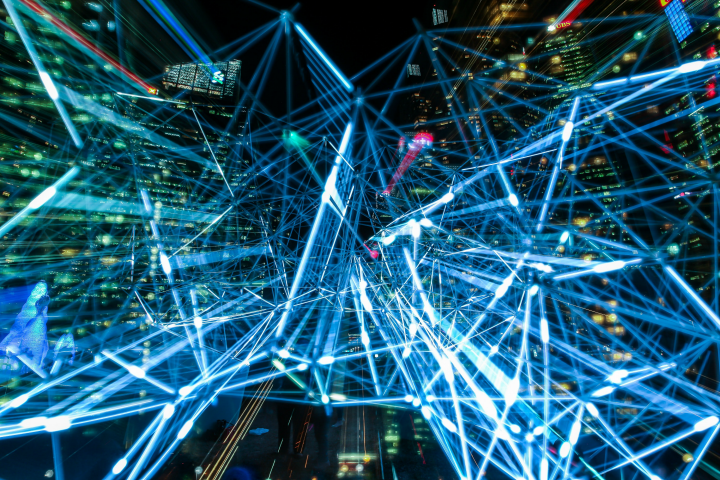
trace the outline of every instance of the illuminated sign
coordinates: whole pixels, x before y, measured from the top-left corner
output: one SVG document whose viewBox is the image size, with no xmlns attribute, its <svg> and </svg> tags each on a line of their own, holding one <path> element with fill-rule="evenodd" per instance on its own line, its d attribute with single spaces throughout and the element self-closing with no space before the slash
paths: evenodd
<svg viewBox="0 0 720 480">
<path fill-rule="evenodd" d="M 153 95 L 157 95 L 158 94 L 158 90 L 159 89 L 150 87 L 150 88 L 147 89 L 148 93 Z"/>
<path fill-rule="evenodd" d="M 664 8 L 673 0 L 660 0 L 660 5 L 663 9 Z"/>
<path fill-rule="evenodd" d="M 665 9 L 665 12 L 669 20 L 672 29 L 678 41 L 681 42 L 687 38 L 693 30 L 688 17 L 680 0 L 671 0 Z"/>
<path fill-rule="evenodd" d="M 592 4 L 594 0 L 575 0 L 558 18 L 553 29 L 549 29 L 547 30 L 552 31 L 556 29 L 565 28 L 569 26 Z"/>
</svg>

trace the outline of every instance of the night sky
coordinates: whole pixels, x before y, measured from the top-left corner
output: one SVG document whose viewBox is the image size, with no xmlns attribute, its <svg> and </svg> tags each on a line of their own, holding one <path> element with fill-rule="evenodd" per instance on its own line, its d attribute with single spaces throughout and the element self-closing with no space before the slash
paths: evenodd
<svg viewBox="0 0 720 480">
<path fill-rule="evenodd" d="M 300 4 L 295 14 L 296 20 L 303 24 L 346 75 L 351 76 L 410 36 L 416 31 L 412 19 L 417 18 L 425 25 L 431 24 L 431 10 L 434 2 L 427 0 L 392 0 L 384 2 L 348 2 L 324 0 L 313 0 Z M 277 17 L 277 13 L 262 8 L 245 1 L 227 2 L 212 2 L 195 0 L 185 5 L 180 2 L 167 2 L 168 6 L 174 9 L 199 40 L 203 41 L 211 52 L 257 27 Z M 279 0 L 264 2 L 279 10 L 290 10 L 298 2 Z"/>
</svg>

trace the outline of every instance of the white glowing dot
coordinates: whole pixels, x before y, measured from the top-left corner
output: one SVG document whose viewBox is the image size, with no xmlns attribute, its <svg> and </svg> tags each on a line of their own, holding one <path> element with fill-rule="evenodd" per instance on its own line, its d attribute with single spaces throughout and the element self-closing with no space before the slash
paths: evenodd
<svg viewBox="0 0 720 480">
<path fill-rule="evenodd" d="M 13 408 L 17 408 L 25 403 L 29 399 L 29 395 L 27 394 L 23 394 L 13 399 L 10 403 L 10 407 Z"/>
<path fill-rule="evenodd" d="M 56 188 L 51 186 L 45 190 L 32 201 L 28 206 L 28 208 L 33 209 L 38 209 L 43 205 L 51 198 L 56 194 Z"/>
<path fill-rule="evenodd" d="M 335 359 L 333 356 L 322 356 L 318 361 L 319 364 L 324 365 L 329 365 L 333 363 L 334 363 Z"/>
<path fill-rule="evenodd" d="M 123 458 L 117 462 L 112 469 L 113 474 L 117 475 L 121 473 L 127 464 L 127 459 Z"/>
<path fill-rule="evenodd" d="M 442 424 L 449 430 L 454 433 L 455 432 L 457 431 L 457 428 L 452 422 L 445 418 L 442 419 Z"/>
<path fill-rule="evenodd" d="M 46 420 L 45 425 L 45 430 L 49 432 L 61 431 L 70 428 L 71 424 L 70 416 L 57 416 L 59 417 L 50 418 Z"/>
<path fill-rule="evenodd" d="M 160 259 L 163 271 L 164 271 L 167 276 L 172 270 L 169 260 L 167 256 L 164 252 L 160 252 Z"/>
<path fill-rule="evenodd" d="M 188 420 L 182 427 L 178 433 L 177 438 L 180 439 L 184 439 L 187 435 L 192 427 L 193 423 L 193 421 L 192 420 Z"/>
<path fill-rule="evenodd" d="M 163 409 L 162 413 L 165 420 L 171 418 L 174 413 L 175 409 L 174 405 L 170 404 L 167 404 Z"/>
<path fill-rule="evenodd" d="M 560 454 L 561 458 L 565 458 L 569 455 L 571 448 L 571 447 L 570 443 L 566 442 L 564 442 L 561 446 L 560 450 Z"/>
<path fill-rule="evenodd" d="M 451 202 L 454 198 L 455 196 L 453 192 L 447 192 L 441 199 L 441 200 L 443 203 L 447 203 Z"/>
</svg>

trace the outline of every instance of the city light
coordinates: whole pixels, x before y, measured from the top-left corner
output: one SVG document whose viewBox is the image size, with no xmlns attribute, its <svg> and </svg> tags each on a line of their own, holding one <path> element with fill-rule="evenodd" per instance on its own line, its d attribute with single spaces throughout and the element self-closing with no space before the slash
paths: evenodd
<svg viewBox="0 0 720 480">
<path fill-rule="evenodd" d="M 501 479 L 658 478 L 676 470 L 682 480 L 716 469 L 720 409 L 713 398 L 720 323 L 718 169 L 717 33 L 720 21 L 713 3 L 660 0 L 654 6 L 570 0 L 553 13 L 515 3 L 479 10 L 463 0 L 450 12 L 436 5 L 383 19 L 394 25 L 375 36 L 355 17 L 294 7 L 286 12 L 256 0 L 216 8 L 216 15 L 255 21 L 212 23 L 181 2 L 141 0 L 142 17 L 117 2 L 48 5 L 20 0 L 4 2 L 8 18 L 0 47 L 5 64 L 0 100 L 4 124 L 0 153 L 2 223 L 0 370 L 7 393 L 0 403 L 0 439 L 8 465 L 21 465 L 34 453 L 43 470 L 63 479 L 98 463 L 100 478 L 140 480 L 195 473 L 198 480 L 220 480 L 246 467 L 262 478 L 317 476 L 322 471 L 340 477 Z M 37 435 L 47 443 L 47 453 L 15 449 Z M 104 456 L 102 445 L 117 444 L 118 428 L 125 433 L 121 452 Z M 209 49 L 208 31 L 232 42 Z"/>
</svg>

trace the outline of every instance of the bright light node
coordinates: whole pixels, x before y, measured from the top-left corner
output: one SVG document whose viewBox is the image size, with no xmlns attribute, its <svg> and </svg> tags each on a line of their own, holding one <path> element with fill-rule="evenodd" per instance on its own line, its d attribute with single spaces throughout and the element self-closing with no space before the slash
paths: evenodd
<svg viewBox="0 0 720 480">
<path fill-rule="evenodd" d="M 123 458 L 117 462 L 112 469 L 113 474 L 117 475 L 121 473 L 126 466 L 128 461 L 124 458 Z"/>
<path fill-rule="evenodd" d="M 599 416 L 599 412 L 596 407 L 593 403 L 588 403 L 587 402 L 586 407 L 589 412 L 593 417 L 597 417 Z"/>
<path fill-rule="evenodd" d="M 506 388 L 504 395 L 505 403 L 509 406 L 515 403 L 519 389 L 519 379 L 520 378 L 516 377 L 511 379 Z"/>
<path fill-rule="evenodd" d="M 610 386 L 606 386 L 606 387 L 601 388 L 593 393 L 592 396 L 595 397 L 600 397 L 605 396 L 611 393 L 615 390 L 615 387 Z"/>
<path fill-rule="evenodd" d="M 46 425 L 47 417 L 42 416 L 40 417 L 35 417 L 23 420 L 20 424 L 21 428 L 34 428 Z"/>
<path fill-rule="evenodd" d="M 680 73 L 689 73 L 698 71 L 704 68 L 706 64 L 705 60 L 686 63 L 677 68 Z"/>
<path fill-rule="evenodd" d="M 650 478 L 650 480 L 662 480 L 661 477 L 660 477 L 656 475 L 652 475 L 648 478 Z"/>
<path fill-rule="evenodd" d="M 368 284 L 367 283 L 365 280 L 360 280 L 359 285 L 360 289 L 366 289 Z"/>
<path fill-rule="evenodd" d="M 450 431 L 454 433 L 457 431 L 457 427 L 450 421 L 446 418 L 443 418 L 442 421 L 443 426 L 444 426 Z"/>
<path fill-rule="evenodd" d="M 405 402 L 410 403 L 412 402 L 414 397 L 413 396 L 408 394 L 408 395 L 405 396 L 404 399 Z"/>
<path fill-rule="evenodd" d="M 704 419 L 696 423 L 694 427 L 694 431 L 700 432 L 712 427 L 718 424 L 719 419 L 715 416 L 711 416 Z"/>
<path fill-rule="evenodd" d="M 202 319 L 199 317 L 195 317 L 194 320 L 194 325 L 198 330 L 202 328 Z"/>
<path fill-rule="evenodd" d="M 404 351 L 403 349 L 402 358 L 404 359 L 409 357 L 411 353 L 411 350 L 409 346 L 407 347 L 405 347 Z"/>
<path fill-rule="evenodd" d="M 553 25 L 549 25 L 547 28 L 547 30 L 548 32 L 552 32 L 556 30 L 556 27 Z"/>
<path fill-rule="evenodd" d="M 193 387 L 188 385 L 179 389 L 179 394 L 181 397 L 185 397 L 190 394 L 193 390 Z"/>
<path fill-rule="evenodd" d="M 525 438 L 526 441 L 529 442 L 533 441 L 534 437 L 532 434 L 533 433 L 530 433 L 526 435 Z"/>
<path fill-rule="evenodd" d="M 423 406 L 421 409 L 422 414 L 424 418 L 429 420 L 431 418 L 432 414 L 432 413 L 431 409 L 427 406 Z"/>
<path fill-rule="evenodd" d="M 506 293 L 509 287 L 510 286 L 504 283 L 503 283 L 496 289 L 495 294 L 496 298 L 502 298 Z"/>
<path fill-rule="evenodd" d="M 69 429 L 71 425 L 71 420 L 69 416 L 64 415 L 55 417 L 46 420 L 45 425 L 45 430 L 49 432 L 53 432 L 65 430 Z"/>
<path fill-rule="evenodd" d="M 549 466 L 547 458 L 543 457 L 541 461 L 540 469 L 541 471 L 540 480 L 547 480 L 548 476 L 548 468 Z"/>
<path fill-rule="evenodd" d="M 192 420 L 188 420 L 182 427 L 178 433 L 177 438 L 178 439 L 180 440 L 185 438 L 189 432 L 193 425 L 193 421 Z"/>
<path fill-rule="evenodd" d="M 420 225 L 416 220 L 412 219 L 408 222 L 408 225 L 411 229 L 411 233 L 414 238 L 416 239 L 420 237 L 421 231 Z"/>
<path fill-rule="evenodd" d="M 47 72 L 41 71 L 43 72 L 39 72 L 39 76 L 51 99 L 56 100 L 60 97 L 57 89 L 52 80 Z"/>
<path fill-rule="evenodd" d="M 432 402 L 437 398 L 433 395 L 431 394 L 427 396 L 426 399 L 428 402 Z"/>
<path fill-rule="evenodd" d="M 411 338 L 414 337 L 417 332 L 418 328 L 418 324 L 416 322 L 412 322 L 409 328 L 409 331 Z"/>
<path fill-rule="evenodd" d="M 363 331 L 361 334 L 361 340 L 363 344 L 363 345 L 368 346 L 370 342 L 369 336 L 368 336 L 367 332 Z"/>
<path fill-rule="evenodd" d="M 543 318 L 542 320 L 541 318 L 541 339 L 544 344 L 547 344 L 549 341 L 549 331 L 548 324 L 547 320 Z"/>
<path fill-rule="evenodd" d="M 613 372 L 608 379 L 611 383 L 616 384 L 620 384 L 624 378 L 626 378 L 629 374 L 628 370 L 621 369 Z"/>
<path fill-rule="evenodd" d="M 333 363 L 334 363 L 335 359 L 333 356 L 322 356 L 318 361 L 319 364 L 324 365 L 329 365 Z"/>
<path fill-rule="evenodd" d="M 562 138 L 563 142 L 568 142 L 571 138 L 574 127 L 574 123 L 569 121 L 565 123 L 562 134 Z"/>
<path fill-rule="evenodd" d="M 285 359 L 289 357 L 290 355 L 290 353 L 285 349 L 281 349 L 278 353 L 278 354 L 280 357 Z"/>
<path fill-rule="evenodd" d="M 492 355 L 496 354 L 499 350 L 499 349 L 497 345 L 493 345 L 490 350 L 490 355 Z"/>
<path fill-rule="evenodd" d="M 509 428 L 513 433 L 518 434 L 521 432 L 521 427 L 515 424 L 511 424 Z"/>
<path fill-rule="evenodd" d="M 538 436 L 542 435 L 544 432 L 544 427 L 542 426 L 538 426 L 533 429 L 533 435 Z"/>
<path fill-rule="evenodd" d="M 441 199 L 441 200 L 443 203 L 447 203 L 451 202 L 454 198 L 455 196 L 453 192 L 447 192 Z"/>
<path fill-rule="evenodd" d="M 420 220 L 420 224 L 424 227 L 429 228 L 433 226 L 433 224 L 431 220 L 427 218 L 423 218 Z"/>
<path fill-rule="evenodd" d="M 175 411 L 175 408 L 173 404 L 166 404 L 162 411 L 163 417 L 166 420 L 170 419 L 173 415 Z"/>
<path fill-rule="evenodd" d="M 578 419 L 573 425 L 571 429 L 569 440 L 569 441 L 571 445 L 575 445 L 577 443 L 579 436 L 581 428 L 581 423 Z"/>
<path fill-rule="evenodd" d="M 37 209 L 41 207 L 57 193 L 56 188 L 51 186 L 46 189 L 31 202 L 28 206 L 31 209 Z"/>
<path fill-rule="evenodd" d="M 396 240 L 396 236 L 393 234 L 382 238 L 382 243 L 386 246 L 390 245 L 391 244 Z"/>
<path fill-rule="evenodd" d="M 604 263 L 597 265 L 592 268 L 593 271 L 599 273 L 603 273 L 621 269 L 627 264 L 623 261 L 615 261 L 611 262 Z"/>
<path fill-rule="evenodd" d="M 329 397 L 325 394 L 323 394 L 321 398 L 323 404 L 328 404 L 329 402 Z"/>
<path fill-rule="evenodd" d="M 571 449 L 571 445 L 567 442 L 563 442 L 560 449 L 560 457 L 562 458 L 566 458 L 569 454 Z"/>
<path fill-rule="evenodd" d="M 301 371 L 307 370 L 308 367 L 307 364 L 303 363 L 299 363 L 297 367 L 298 370 Z"/>
<path fill-rule="evenodd" d="M 141 368 L 134 365 L 132 365 L 128 367 L 128 371 L 134 376 L 141 379 L 145 377 L 146 375 L 145 371 Z"/>
<path fill-rule="evenodd" d="M 172 269 L 169 260 L 167 256 L 164 252 L 160 252 L 160 259 L 162 267 L 163 270 L 166 275 L 169 275 Z"/>
<path fill-rule="evenodd" d="M 26 403 L 29 398 L 30 398 L 28 394 L 22 394 L 11 401 L 9 405 L 12 408 L 17 408 Z"/>
<path fill-rule="evenodd" d="M 508 196 L 508 200 L 510 204 L 516 207 L 520 204 L 519 203 L 517 196 L 515 194 L 511 194 Z"/>
<path fill-rule="evenodd" d="M 420 404 L 420 400 L 418 398 L 414 398 L 412 401 L 412 405 L 415 407 L 418 407 Z"/>
<path fill-rule="evenodd" d="M 540 288 L 536 285 L 534 285 L 530 288 L 529 293 L 529 295 L 532 296 L 536 295 L 539 289 Z"/>
<path fill-rule="evenodd" d="M 561 236 L 560 241 L 561 244 L 565 243 L 568 239 L 570 234 L 568 233 L 570 232 L 564 231 Z"/>
</svg>

